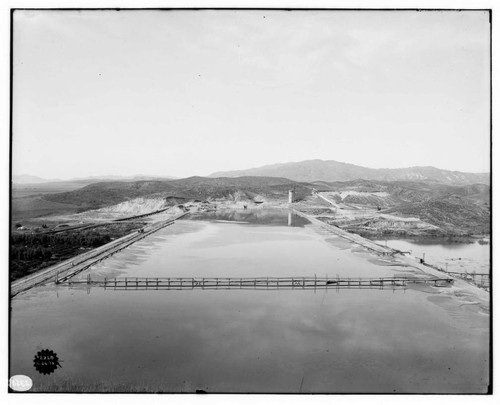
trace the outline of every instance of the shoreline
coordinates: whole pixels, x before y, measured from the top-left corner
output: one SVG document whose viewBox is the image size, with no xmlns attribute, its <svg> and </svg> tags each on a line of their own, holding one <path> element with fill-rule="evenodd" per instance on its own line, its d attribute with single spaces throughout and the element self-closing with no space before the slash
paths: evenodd
<svg viewBox="0 0 500 405">
<path fill-rule="evenodd" d="M 326 223 L 308 214 L 303 213 L 291 207 L 292 211 L 309 220 L 315 229 L 322 228 L 333 233 L 342 238 L 367 249 L 370 254 L 386 256 L 388 253 L 394 261 L 404 266 L 408 266 L 419 270 L 425 274 L 443 278 L 443 274 L 451 277 L 455 280 L 449 292 L 444 289 L 440 289 L 442 294 L 446 295 L 464 298 L 467 304 L 478 304 L 483 311 L 489 314 L 491 305 L 491 293 L 473 284 L 467 282 L 457 277 L 454 277 L 443 271 L 439 271 L 430 264 L 420 263 L 420 258 L 386 247 L 377 244 L 356 234 L 349 234 L 349 232 L 342 230 Z M 373 248 L 370 242 L 383 249 Z"/>
</svg>

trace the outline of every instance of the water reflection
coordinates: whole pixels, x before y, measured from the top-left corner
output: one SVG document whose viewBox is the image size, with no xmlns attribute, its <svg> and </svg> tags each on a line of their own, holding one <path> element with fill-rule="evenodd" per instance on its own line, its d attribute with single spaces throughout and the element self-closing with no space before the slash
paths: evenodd
<svg viewBox="0 0 500 405">
<path fill-rule="evenodd" d="M 38 375 L 33 377 L 35 386 L 57 385 L 67 380 L 82 384 L 101 381 L 109 387 L 121 383 L 140 389 L 159 389 L 169 392 L 187 390 L 204 389 L 209 392 L 283 392 L 298 393 L 303 379 L 302 392 L 481 392 L 487 384 L 488 340 L 485 331 L 487 319 L 470 329 L 467 319 L 451 319 L 421 292 L 409 290 L 404 294 L 386 290 L 344 291 L 340 293 L 303 291 L 215 291 L 211 290 L 179 291 L 109 291 L 94 289 L 90 298 L 81 290 L 63 289 L 58 300 L 37 299 L 36 304 L 17 299 L 13 304 L 11 368 L 12 374 L 32 375 L 32 360 L 38 346 L 49 346 L 65 360 L 62 368 L 50 376 Z M 460 314 L 460 308 L 451 301 L 452 311 Z"/>
<path fill-rule="evenodd" d="M 33 375 L 33 353 L 49 346 L 64 359 L 63 367 L 50 376 L 40 375 L 33 377 L 34 389 L 49 390 L 70 380 L 69 390 L 113 391 L 118 383 L 139 391 L 192 392 L 199 388 L 209 392 L 334 392 L 481 393 L 488 387 L 489 350 L 488 317 L 469 312 L 471 305 L 463 305 L 453 297 L 446 301 L 446 310 L 435 297 L 443 290 L 410 288 L 406 290 L 378 289 L 327 289 L 315 291 L 301 288 L 272 290 L 246 289 L 213 290 L 209 289 L 175 290 L 118 290 L 89 287 L 43 286 L 18 295 L 11 303 L 10 374 Z M 182 220 L 91 268 L 92 277 L 215 277 L 302 276 L 392 277 L 398 268 L 368 261 L 364 255 L 336 245 L 335 240 L 327 241 L 300 217 L 290 216 L 288 211 L 242 210 L 192 215 L 200 221 Z"/>
</svg>

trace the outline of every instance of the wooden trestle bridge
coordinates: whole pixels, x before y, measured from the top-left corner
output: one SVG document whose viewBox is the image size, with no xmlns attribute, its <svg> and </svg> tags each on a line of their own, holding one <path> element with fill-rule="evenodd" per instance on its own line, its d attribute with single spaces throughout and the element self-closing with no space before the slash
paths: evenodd
<svg viewBox="0 0 500 405">
<path fill-rule="evenodd" d="M 84 279 L 76 280 L 72 279 L 64 280 L 56 280 L 56 284 L 71 286 L 83 285 L 101 287 L 120 290 L 183 290 L 206 289 L 326 289 L 330 288 L 339 289 L 386 289 L 405 288 L 412 284 L 425 284 L 440 287 L 449 286 L 455 281 L 451 278 L 424 278 L 410 277 L 360 278 L 296 277 L 269 277 L 247 278 L 223 278 L 207 277 L 179 278 L 175 277 L 165 278 L 136 277 L 106 278 L 99 280 L 91 279 L 90 274 Z"/>
</svg>

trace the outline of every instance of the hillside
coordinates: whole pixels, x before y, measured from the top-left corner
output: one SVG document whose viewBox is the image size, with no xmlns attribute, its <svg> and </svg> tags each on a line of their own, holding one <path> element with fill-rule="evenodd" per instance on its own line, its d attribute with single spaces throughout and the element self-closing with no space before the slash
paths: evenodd
<svg viewBox="0 0 500 405">
<path fill-rule="evenodd" d="M 475 234 L 489 234 L 491 230 L 491 226 L 490 222 L 491 214 L 488 207 L 479 205 L 468 199 L 433 199 L 426 202 L 403 204 L 383 212 L 404 216 L 417 217 L 446 231 L 453 232 L 459 232 Z"/>
<path fill-rule="evenodd" d="M 370 205 L 370 200 L 366 200 L 368 194 L 372 199 L 378 196 L 388 206 L 393 206 L 401 203 L 426 201 L 432 199 L 469 199 L 481 203 L 489 203 L 490 193 L 490 187 L 486 185 L 480 184 L 460 186 L 435 183 L 408 181 L 381 181 L 356 180 L 344 182 L 314 182 L 313 184 L 318 191 L 333 191 L 346 194 L 344 198 L 348 202 Z"/>
<path fill-rule="evenodd" d="M 282 177 L 301 182 L 328 181 L 327 182 L 356 180 L 360 179 L 380 181 L 417 181 L 436 182 L 446 184 L 462 185 L 479 183 L 490 185 L 490 173 L 466 173 L 439 169 L 432 167 L 416 167 L 396 169 L 373 169 L 346 163 L 330 160 L 326 161 L 317 159 L 298 162 L 282 163 L 244 170 L 213 173 L 210 177 L 265 176 Z"/>
<path fill-rule="evenodd" d="M 452 233 L 475 234 L 489 233 L 491 225 L 490 196 L 490 186 L 480 184 L 463 186 L 455 186 L 431 183 L 401 181 L 395 182 L 378 182 L 363 180 L 346 182 L 315 182 L 316 188 L 324 196 L 337 205 L 341 210 L 364 209 L 376 209 L 381 216 L 389 215 L 407 218 L 417 218 L 429 224 L 438 227 L 444 233 Z M 354 232 L 359 225 L 356 221 L 343 221 L 342 226 Z M 337 220 L 332 222 L 341 225 Z"/>
<path fill-rule="evenodd" d="M 286 199 L 289 189 L 295 185 L 298 198 L 310 194 L 313 184 L 302 184 L 282 178 L 262 177 L 218 178 L 190 177 L 191 178 L 165 181 L 106 182 L 95 183 L 73 191 L 42 196 L 45 200 L 59 203 L 72 204 L 90 209 L 94 209 L 149 195 L 155 195 L 167 198 L 173 198 L 177 201 L 187 200 L 228 199 L 246 199 L 250 200 L 262 197 L 270 199 Z"/>
<path fill-rule="evenodd" d="M 49 215 L 52 206 L 55 213 L 80 212 L 114 206 L 121 203 L 119 211 L 125 214 L 137 214 L 127 202 L 136 199 L 142 210 L 147 209 L 144 198 L 162 207 L 196 201 L 207 201 L 218 205 L 251 203 L 255 205 L 265 202 L 271 206 L 287 203 L 289 189 L 295 187 L 297 200 L 310 205 L 313 191 L 318 191 L 335 206 L 325 210 L 334 216 L 329 219 L 333 223 L 355 232 L 362 227 L 365 232 L 369 229 L 381 233 L 391 223 L 396 230 L 401 226 L 413 227 L 415 217 L 425 222 L 428 229 L 432 234 L 477 234 L 490 232 L 490 186 L 481 184 L 467 185 L 449 185 L 436 182 L 355 180 L 344 182 L 295 182 L 284 178 L 247 176 L 215 178 L 193 177 L 184 179 L 122 182 L 100 182 L 67 192 L 48 194 L 34 198 L 32 207 L 23 208 L 23 201 L 27 203 L 29 199 L 13 199 L 15 219 L 31 217 L 22 213 L 23 209 L 31 209 L 34 216 Z M 373 216 L 375 220 L 359 220 L 359 214 Z M 155 204 L 151 211 L 159 209 Z"/>
<path fill-rule="evenodd" d="M 44 194 L 65 192 L 79 189 L 88 185 L 101 182 L 136 181 L 152 180 L 154 181 L 171 180 L 175 178 L 171 177 L 165 177 L 138 175 L 132 177 L 122 176 L 99 176 L 80 178 L 76 178 L 68 180 L 49 180 L 27 175 L 12 175 L 12 194 L 14 198 L 33 196 L 40 196 Z"/>
</svg>

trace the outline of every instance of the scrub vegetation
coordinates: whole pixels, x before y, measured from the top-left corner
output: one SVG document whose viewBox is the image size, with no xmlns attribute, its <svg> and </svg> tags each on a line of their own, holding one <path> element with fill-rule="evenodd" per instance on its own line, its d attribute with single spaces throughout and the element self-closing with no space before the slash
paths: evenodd
<svg viewBox="0 0 500 405">
<path fill-rule="evenodd" d="M 53 265 L 94 248 L 104 245 L 112 240 L 126 235 L 133 231 L 142 227 L 143 223 L 118 223 L 114 224 L 107 224 L 93 229 L 67 231 L 53 234 L 48 233 L 28 233 L 16 232 L 11 235 L 10 256 L 10 280 L 12 281 L 25 276 L 31 273 Z"/>
</svg>

